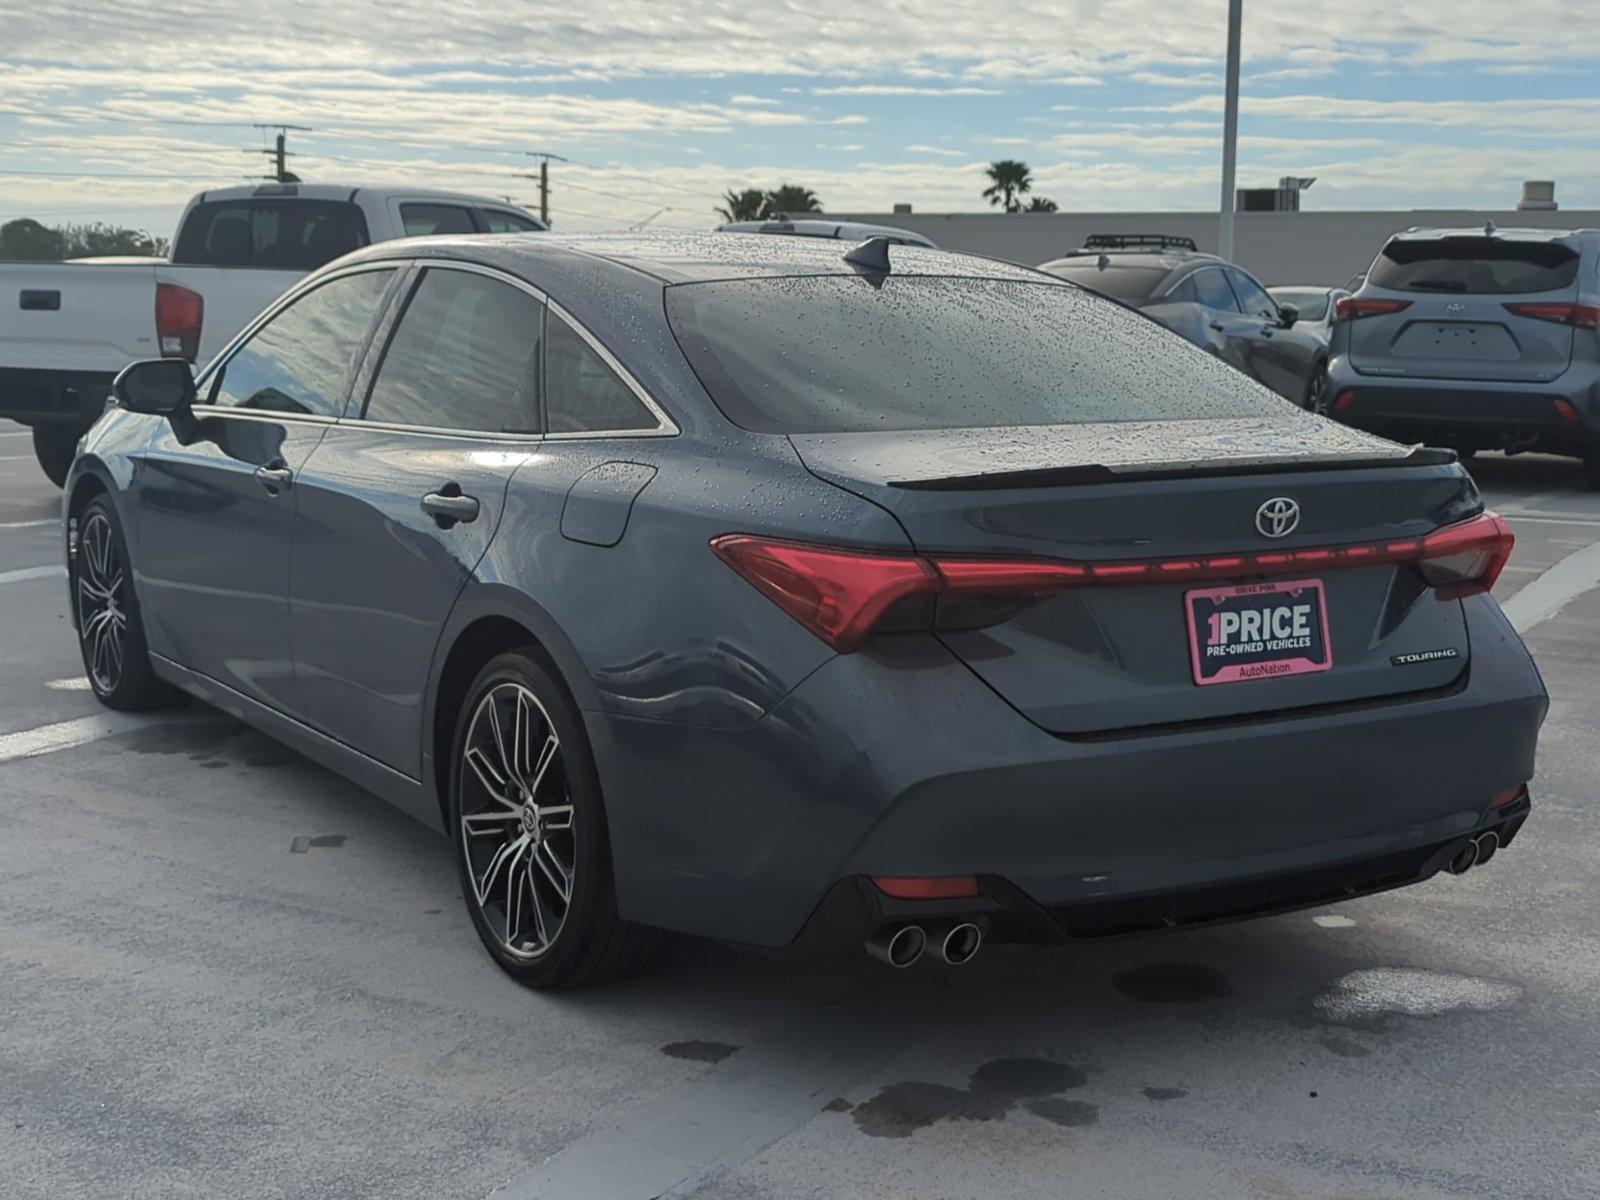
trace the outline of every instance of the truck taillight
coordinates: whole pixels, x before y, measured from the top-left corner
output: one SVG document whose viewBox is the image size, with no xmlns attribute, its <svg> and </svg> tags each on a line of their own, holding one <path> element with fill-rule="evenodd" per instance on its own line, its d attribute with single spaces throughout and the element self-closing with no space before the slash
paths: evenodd
<svg viewBox="0 0 1600 1200">
<path fill-rule="evenodd" d="M 1390 299 L 1353 297 L 1346 297 L 1337 301 L 1335 312 L 1335 323 L 1345 323 L 1373 316 L 1394 314 L 1410 307 L 1413 302 Z"/>
<path fill-rule="evenodd" d="M 158 282 L 156 289 L 155 316 L 159 349 L 162 357 L 180 357 L 194 363 L 198 354 L 203 318 L 203 298 L 199 293 L 175 283 Z"/>
</svg>

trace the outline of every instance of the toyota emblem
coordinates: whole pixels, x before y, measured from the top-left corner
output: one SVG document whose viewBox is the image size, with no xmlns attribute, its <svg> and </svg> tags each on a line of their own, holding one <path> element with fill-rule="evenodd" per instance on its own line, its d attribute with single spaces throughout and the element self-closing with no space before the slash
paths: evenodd
<svg viewBox="0 0 1600 1200">
<path fill-rule="evenodd" d="M 1266 500 L 1260 505 L 1255 516 L 1256 527 L 1263 536 L 1270 538 L 1281 538 L 1291 533 L 1297 528 L 1300 518 L 1300 507 L 1297 501 L 1284 495 Z"/>
<path fill-rule="evenodd" d="M 1452 302 L 1446 306 L 1445 311 L 1453 315 L 1464 313 L 1467 307 L 1462 303 L 1458 302 Z"/>
</svg>

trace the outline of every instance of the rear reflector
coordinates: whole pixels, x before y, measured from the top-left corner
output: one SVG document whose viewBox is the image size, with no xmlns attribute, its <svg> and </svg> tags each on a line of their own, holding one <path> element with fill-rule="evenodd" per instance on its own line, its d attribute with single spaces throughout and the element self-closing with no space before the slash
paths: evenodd
<svg viewBox="0 0 1600 1200">
<path fill-rule="evenodd" d="M 1502 808 L 1528 796 L 1528 786 L 1524 783 L 1500 792 L 1494 798 L 1491 803 L 1491 808 Z"/>
<path fill-rule="evenodd" d="M 1373 316 L 1394 314 L 1410 307 L 1413 302 L 1402 300 L 1353 297 L 1344 297 L 1336 303 L 1335 322 L 1349 322 Z"/>
<path fill-rule="evenodd" d="M 871 877 L 873 883 L 882 892 L 891 898 L 913 900 L 950 899 L 976 897 L 979 893 L 976 875 L 941 877 Z"/>
<path fill-rule="evenodd" d="M 1571 402 L 1563 398 L 1558 398 L 1553 401 L 1553 405 L 1559 417 L 1568 423 L 1577 424 L 1581 423 L 1581 415 Z"/>
<path fill-rule="evenodd" d="M 710 543 L 719 558 L 806 628 L 842 654 L 855 650 L 870 633 L 980 627 L 1001 622 L 1035 599 L 1067 589 L 1241 579 L 1382 564 L 1414 564 L 1442 600 L 1490 591 L 1510 555 L 1515 538 L 1498 514 L 1487 512 L 1418 537 L 1372 543 L 1162 559 L 1090 563 L 1043 559 L 996 559 L 862 551 L 739 534 L 722 535 Z"/>
<path fill-rule="evenodd" d="M 1332 412 L 1342 412 L 1349 408 L 1356 398 L 1356 389 L 1344 389 L 1334 400 L 1332 407 Z"/>
<path fill-rule="evenodd" d="M 1591 329 L 1600 328 L 1600 306 L 1574 303 L 1548 302 L 1523 302 L 1519 303 L 1507 303 L 1503 306 L 1513 314 L 1550 322 Z"/>
<path fill-rule="evenodd" d="M 199 293 L 177 284 L 158 282 L 156 289 L 155 320 L 160 352 L 163 357 L 178 357 L 194 362 L 197 356 L 203 320 L 203 298 Z"/>
</svg>

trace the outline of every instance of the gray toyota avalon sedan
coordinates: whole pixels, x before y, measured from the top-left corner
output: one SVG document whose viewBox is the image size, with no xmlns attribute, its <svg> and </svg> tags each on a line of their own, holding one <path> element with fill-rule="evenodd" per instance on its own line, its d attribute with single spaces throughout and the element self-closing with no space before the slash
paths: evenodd
<svg viewBox="0 0 1600 1200">
<path fill-rule="evenodd" d="M 1028 268 L 917 247 L 718 235 L 574 237 L 540 234 L 382 243 L 316 271 L 249 326 L 195 379 L 178 359 L 134 364 L 117 380 L 117 404 L 86 437 L 68 482 L 65 513 L 74 616 L 92 689 L 111 708 L 151 708 L 187 692 L 271 734 L 450 836 L 473 926 L 501 968 L 534 987 L 588 984 L 635 969 L 669 929 L 765 948 L 862 945 L 893 964 L 970 959 L 985 940 L 1051 942 L 1267 913 L 1411 884 L 1487 861 L 1523 824 L 1546 695 L 1528 654 L 1489 593 L 1513 539 L 1450 453 L 1403 447 L 1300 410 L 1171 332 L 1098 295 Z"/>
</svg>

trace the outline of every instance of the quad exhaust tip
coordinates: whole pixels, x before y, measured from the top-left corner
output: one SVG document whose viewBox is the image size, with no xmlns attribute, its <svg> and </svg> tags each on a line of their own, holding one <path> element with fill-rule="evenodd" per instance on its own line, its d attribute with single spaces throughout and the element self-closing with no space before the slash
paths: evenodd
<svg viewBox="0 0 1600 1200">
<path fill-rule="evenodd" d="M 977 954 L 982 942 L 982 933 L 978 926 L 969 922 L 962 922 L 951 927 L 940 942 L 940 954 L 945 963 L 952 965 L 960 965 L 970 961 Z"/>
<path fill-rule="evenodd" d="M 1476 851 L 1476 865 L 1480 866 L 1486 864 L 1494 855 L 1499 847 L 1498 835 L 1494 832 L 1488 832 L 1479 836 L 1474 843 Z"/>
<path fill-rule="evenodd" d="M 1478 861 L 1478 846 L 1476 842 L 1469 840 L 1450 858 L 1445 867 L 1450 873 L 1458 875 L 1465 873 Z"/>
<path fill-rule="evenodd" d="M 900 927 L 881 930 L 866 941 L 865 948 L 870 955 L 898 969 L 908 968 L 920 959 L 927 945 L 926 931 L 919 925 L 909 924 Z"/>
</svg>

